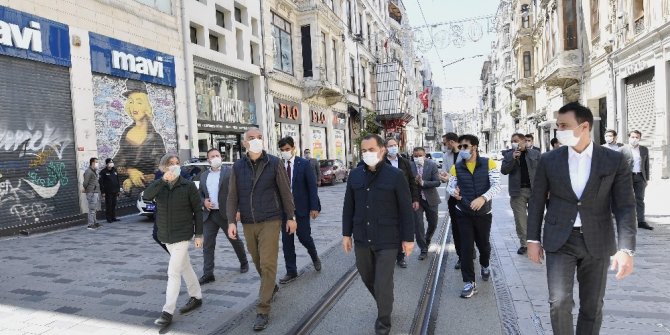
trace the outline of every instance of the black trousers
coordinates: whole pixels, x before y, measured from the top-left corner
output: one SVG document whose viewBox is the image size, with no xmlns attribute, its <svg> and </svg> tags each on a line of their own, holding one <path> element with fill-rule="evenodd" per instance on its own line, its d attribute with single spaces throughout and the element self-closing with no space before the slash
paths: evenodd
<svg viewBox="0 0 670 335">
<path fill-rule="evenodd" d="M 632 175 L 634 194 L 635 194 L 637 219 L 638 223 L 642 222 L 646 222 L 645 217 L 645 204 L 644 200 L 645 196 L 645 190 L 647 185 L 647 181 L 644 178 L 642 174 L 634 174 Z"/>
<path fill-rule="evenodd" d="M 228 223 L 226 223 L 226 219 L 221 216 L 225 214 L 222 213 L 218 210 L 211 210 L 207 219 L 203 224 L 203 276 L 214 276 L 216 240 L 220 229 L 231 244 L 241 265 L 248 264 L 244 243 L 241 238 L 233 239 L 229 238 L 227 233 Z"/>
<path fill-rule="evenodd" d="M 457 210 L 457 219 L 461 240 L 461 270 L 463 282 L 475 282 L 474 262 L 472 257 L 474 250 L 474 243 L 479 250 L 479 262 L 482 267 L 489 267 L 491 249 L 490 240 L 490 235 L 492 220 L 492 214 L 480 216 L 468 216 Z"/>
<path fill-rule="evenodd" d="M 307 250 L 313 262 L 318 258 L 316 247 L 311 234 L 310 216 L 296 216 L 297 224 L 297 229 L 295 234 L 289 234 L 286 230 L 286 225 L 287 221 L 285 216 L 283 219 L 281 232 L 282 238 L 282 246 L 287 274 L 297 275 L 297 265 L 295 249 L 295 235 L 297 235 L 299 241 Z"/>
<path fill-rule="evenodd" d="M 414 212 L 415 216 L 415 240 L 422 253 L 427 253 L 429 245 L 429 242 L 432 238 L 436 230 L 438 219 L 438 206 L 430 206 L 427 201 L 421 198 L 420 203 L 420 208 Z M 424 212 L 428 223 L 427 231 L 424 226 Z"/>
<path fill-rule="evenodd" d="M 105 193 L 105 213 L 107 222 L 114 222 L 112 221 L 116 219 L 116 211 L 118 195 L 118 191 L 117 193 Z"/>
<path fill-rule="evenodd" d="M 363 282 L 376 301 L 378 312 L 378 316 L 375 325 L 375 330 L 376 334 L 389 334 L 391 327 L 391 316 L 393 307 L 394 297 L 393 293 L 394 287 L 393 278 L 397 253 L 397 249 L 391 249 L 375 250 L 371 247 L 357 246 L 354 247 L 357 268 Z"/>
<path fill-rule="evenodd" d="M 609 257 L 598 258 L 589 254 L 582 234 L 578 231 L 573 231 L 568 240 L 557 252 L 546 252 L 547 277 L 549 292 L 550 314 L 553 331 L 556 335 L 574 334 L 572 309 L 574 305 L 573 295 L 574 279 L 576 270 L 579 287 L 579 297 L 580 303 L 576 331 L 577 335 L 599 334 L 602 321 L 603 298 L 605 294 Z"/>
<path fill-rule="evenodd" d="M 459 229 L 459 225 L 457 223 L 457 211 L 456 207 L 457 201 L 454 197 L 452 197 L 447 194 L 448 198 L 448 210 L 451 222 L 452 239 L 454 243 L 455 248 L 458 258 L 460 259 L 461 254 L 460 250 L 461 248 L 461 241 Z M 427 240 L 430 241 L 430 239 Z"/>
</svg>

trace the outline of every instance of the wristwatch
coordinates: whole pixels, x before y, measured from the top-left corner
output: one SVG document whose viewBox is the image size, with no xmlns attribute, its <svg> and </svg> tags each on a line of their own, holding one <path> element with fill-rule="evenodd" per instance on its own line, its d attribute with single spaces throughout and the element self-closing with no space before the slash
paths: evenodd
<svg viewBox="0 0 670 335">
<path fill-rule="evenodd" d="M 634 257 L 635 255 L 635 251 L 634 251 L 630 249 L 620 249 L 619 251 L 623 252 L 630 256 L 630 257 Z"/>
<path fill-rule="evenodd" d="M 294 221 L 296 221 L 296 217 L 294 215 L 291 220 Z"/>
</svg>

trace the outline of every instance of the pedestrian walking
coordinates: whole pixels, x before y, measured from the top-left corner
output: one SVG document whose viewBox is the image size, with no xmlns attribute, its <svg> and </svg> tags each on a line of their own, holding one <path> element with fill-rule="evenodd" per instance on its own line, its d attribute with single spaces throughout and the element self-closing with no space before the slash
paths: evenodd
<svg viewBox="0 0 670 335">
<path fill-rule="evenodd" d="M 481 266 L 481 276 L 484 281 L 488 281 L 490 277 L 490 260 L 491 246 L 489 241 L 492 221 L 492 199 L 500 190 L 500 172 L 494 160 L 484 157 L 480 157 L 478 151 L 479 139 L 473 135 L 461 135 L 459 139 L 459 151 L 462 161 L 451 167 L 449 183 L 447 188 L 449 193 L 458 201 L 456 205 L 456 214 L 461 240 L 461 271 L 464 287 L 461 293 L 461 298 L 469 298 L 477 293 L 474 266 L 472 256 L 475 243 L 480 253 L 479 261 Z"/>
<path fill-rule="evenodd" d="M 214 148 L 207 151 L 207 158 L 210 165 L 211 169 L 203 172 L 200 178 L 200 182 L 199 193 L 204 205 L 203 218 L 203 232 L 204 236 L 203 255 L 203 274 L 198 283 L 202 285 L 215 281 L 214 275 L 216 240 L 220 229 L 222 230 L 232 246 L 240 264 L 240 273 L 245 273 L 249 271 L 249 266 L 245 249 L 244 243 L 241 238 L 235 239 L 230 238 L 227 233 L 228 227 L 226 216 L 226 205 L 229 187 L 229 179 L 232 169 L 229 167 L 222 167 L 223 163 L 221 153 L 218 149 Z"/>
<path fill-rule="evenodd" d="M 534 135 L 532 134 L 527 134 L 525 135 L 526 143 L 526 148 L 530 150 L 535 150 L 541 153 L 541 149 L 538 147 L 534 146 Z"/>
<path fill-rule="evenodd" d="M 427 256 L 429 244 L 426 242 L 432 239 L 437 227 L 438 219 L 438 207 L 441 202 L 437 189 L 441 184 L 439 173 L 439 169 L 434 161 L 426 159 L 426 153 L 424 148 L 420 147 L 416 147 L 413 151 L 413 155 L 414 159 L 412 168 L 415 173 L 416 182 L 420 192 L 419 207 L 414 213 L 415 219 L 415 239 L 420 251 L 419 260 L 424 260 Z M 428 228 L 426 232 L 424 224 L 424 213 L 428 224 Z"/>
<path fill-rule="evenodd" d="M 260 276 L 259 301 L 256 307 L 257 316 L 253 326 L 254 330 L 259 331 L 265 329 L 269 322 L 269 314 L 271 310 L 271 302 L 279 288 L 276 283 L 277 263 L 279 248 L 278 244 L 283 215 L 287 216 L 286 230 L 290 234 L 295 234 L 297 227 L 295 214 L 295 208 L 287 175 L 284 165 L 278 157 L 266 153 L 263 147 L 263 140 L 261 131 L 257 128 L 250 128 L 244 134 L 244 140 L 243 144 L 247 150 L 247 154 L 241 159 L 234 163 L 229 183 L 230 185 L 226 209 L 229 224 L 228 229 L 229 238 L 238 239 L 236 217 L 239 211 L 249 253 Z"/>
<path fill-rule="evenodd" d="M 450 132 L 443 135 L 442 140 L 443 147 L 446 149 L 445 156 L 443 160 L 443 170 L 440 174 L 440 180 L 444 183 L 448 183 L 452 166 L 461 161 L 462 159 L 459 153 L 458 145 L 459 145 L 457 133 Z M 456 208 L 457 200 L 446 191 L 446 196 L 448 199 L 448 208 L 451 224 L 452 239 L 457 255 L 458 259 L 454 267 L 458 271 L 461 267 L 461 243 L 459 227 L 457 221 Z M 427 238 L 427 244 L 430 245 L 431 241 Z"/>
<path fill-rule="evenodd" d="M 385 160 L 387 164 L 399 169 L 402 171 L 404 176 L 407 180 L 409 186 L 412 199 L 412 207 L 415 211 L 419 209 L 419 202 L 420 196 L 419 189 L 416 178 L 416 172 L 412 168 L 411 162 L 407 159 L 399 155 L 399 148 L 397 140 L 393 138 L 388 138 L 385 143 L 387 153 L 385 157 Z M 402 268 L 407 268 L 406 256 L 402 247 L 402 242 L 399 242 L 398 249 L 398 254 L 396 260 L 397 265 Z M 365 162 L 360 162 L 359 166 L 365 166 Z"/>
<path fill-rule="evenodd" d="M 561 143 L 559 142 L 557 138 L 552 138 L 552 141 L 551 139 L 550 144 L 552 149 L 550 150 L 554 150 L 557 149 L 561 147 Z"/>
<path fill-rule="evenodd" d="M 541 155 L 539 151 L 528 149 L 526 145 L 526 139 L 524 135 L 518 133 L 512 135 L 511 141 L 512 149 L 508 150 L 503 153 L 504 158 L 501 167 L 501 173 L 505 175 L 509 175 L 508 190 L 510 198 L 510 205 L 512 209 L 514 217 L 517 235 L 520 245 L 517 254 L 522 255 L 527 252 L 527 230 L 528 204 L 532 190 L 532 185 L 538 163 Z"/>
<path fill-rule="evenodd" d="M 88 208 L 88 224 L 87 229 L 92 230 L 100 228 L 102 226 L 97 221 L 96 214 L 100 207 L 100 192 L 101 192 L 97 169 L 98 159 L 94 157 L 89 159 L 89 168 L 84 172 L 82 186 L 82 193 L 84 193 L 86 197 Z"/>
<path fill-rule="evenodd" d="M 639 144 L 642 136 L 641 132 L 637 130 L 632 130 L 629 135 L 629 144 L 620 148 L 628 163 L 632 173 L 633 187 L 635 196 L 638 227 L 649 230 L 655 229 L 647 223 L 645 217 L 645 192 L 647 184 L 650 179 L 650 175 L 649 152 L 648 148 Z"/>
<path fill-rule="evenodd" d="M 156 221 L 158 239 L 165 244 L 170 253 L 170 257 L 167 273 L 168 277 L 165 304 L 162 309 L 161 315 L 154 323 L 164 328 L 171 323 L 179 294 L 182 276 L 184 278 L 189 296 L 188 302 L 180 309 L 180 313 L 184 314 L 198 308 L 202 305 L 202 293 L 198 278 L 191 264 L 188 250 L 191 239 L 195 236 L 194 243 L 196 248 L 202 248 L 203 221 L 202 208 L 202 202 L 196 185 L 180 175 L 180 166 L 179 158 L 173 154 L 166 154 L 161 159 L 159 165 L 164 174 L 161 179 L 155 180 L 144 191 L 145 197 L 155 200 L 157 214 Z"/>
<path fill-rule="evenodd" d="M 546 252 L 546 262 L 551 322 L 554 335 L 574 334 L 572 310 L 574 306 L 573 291 L 575 272 L 579 287 L 579 311 L 576 334 L 599 334 L 602 321 L 602 311 L 610 256 L 614 255 L 611 268 L 618 268 L 617 279 L 621 279 L 632 273 L 636 234 L 635 215 L 635 202 L 629 168 L 626 160 L 621 153 L 592 144 L 591 135 L 593 124 L 593 115 L 589 109 L 575 102 L 559 108 L 557 119 L 557 137 L 564 146 L 543 155 L 537 168 L 529 207 L 528 228 L 528 258 L 539 265 Z M 617 243 L 611 216 L 613 209 L 615 214 Z M 551 201 L 547 204 L 547 196 L 551 192 Z M 614 208 L 610 208 L 610 202 L 617 204 Z"/>
<path fill-rule="evenodd" d="M 311 168 L 312 171 L 314 171 L 315 177 L 317 181 L 317 185 L 321 187 L 321 183 L 322 175 L 320 168 L 320 165 L 317 159 L 313 158 L 312 158 L 310 149 L 304 149 L 303 154 L 304 152 L 304 158 L 309 161 Z"/>
<path fill-rule="evenodd" d="M 622 143 L 617 143 L 617 133 L 616 131 L 612 129 L 607 129 L 604 135 L 604 139 L 606 143 L 601 146 L 608 148 L 612 150 L 619 151 L 623 145 Z"/>
<path fill-rule="evenodd" d="M 99 182 L 101 190 L 101 193 L 105 201 L 105 213 L 107 222 L 110 223 L 120 221 L 116 216 L 117 200 L 121 190 L 122 190 L 117 170 L 112 159 L 108 157 L 105 161 L 105 168 L 100 173 Z"/>
<path fill-rule="evenodd" d="M 310 219 L 316 219 L 321 211 L 316 181 L 309 161 L 295 155 L 295 145 L 292 137 L 281 138 L 278 144 L 283 164 L 288 178 L 295 207 L 295 217 L 297 221 L 297 229 L 295 234 L 291 234 L 286 230 L 287 220 L 287 215 L 282 215 L 282 245 L 286 270 L 286 275 L 279 280 L 280 284 L 286 284 L 298 278 L 294 236 L 297 235 L 299 241 L 307 250 L 316 271 L 321 271 L 322 265 L 313 239 L 311 235 L 311 224 Z"/>
<path fill-rule="evenodd" d="M 376 301 L 378 316 L 375 323 L 375 334 L 389 334 L 391 327 L 391 317 L 394 299 L 393 292 L 393 276 L 400 240 L 406 256 L 410 255 L 414 246 L 414 223 L 411 205 L 412 201 L 408 183 L 401 170 L 395 168 L 384 162 L 385 150 L 382 138 L 374 134 L 364 136 L 361 143 L 362 156 L 366 166 L 360 166 L 351 171 L 347 184 L 342 215 L 343 250 L 348 253 L 353 249 L 355 253 L 356 266 L 363 282 Z M 352 245 L 352 235 L 354 240 Z"/>
</svg>

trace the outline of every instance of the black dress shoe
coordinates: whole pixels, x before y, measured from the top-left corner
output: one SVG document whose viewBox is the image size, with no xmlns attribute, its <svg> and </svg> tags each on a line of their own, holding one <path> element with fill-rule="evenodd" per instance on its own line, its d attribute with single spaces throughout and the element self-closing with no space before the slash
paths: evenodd
<svg viewBox="0 0 670 335">
<path fill-rule="evenodd" d="M 215 277 L 212 275 L 203 275 L 199 280 L 199 284 L 202 285 L 215 281 Z"/>
<path fill-rule="evenodd" d="M 253 330 L 256 331 L 260 331 L 266 329 L 269 322 L 269 318 L 267 314 L 257 314 L 257 316 L 253 326 Z"/>
<path fill-rule="evenodd" d="M 202 299 L 194 298 L 196 297 L 191 297 L 187 303 L 187 304 L 183 306 L 180 310 L 180 314 L 185 314 L 202 306 Z"/>
<path fill-rule="evenodd" d="M 427 252 L 421 252 L 418 258 L 420 260 L 425 260 L 427 257 Z"/>
<path fill-rule="evenodd" d="M 403 258 L 404 259 L 397 260 L 397 265 L 402 268 L 407 268 L 407 263 L 405 259 Z"/>
<path fill-rule="evenodd" d="M 313 264 L 314 268 L 317 272 L 321 271 L 322 267 L 322 265 L 321 260 L 317 257 L 314 261 L 313 259 Z"/>
<path fill-rule="evenodd" d="M 522 255 L 526 253 L 527 251 L 527 247 L 522 246 L 517 250 L 517 254 L 520 255 Z"/>
<path fill-rule="evenodd" d="M 638 228 L 640 228 L 650 230 L 654 230 L 654 227 L 651 226 L 645 222 L 639 222 L 638 224 Z"/>
<path fill-rule="evenodd" d="M 122 221 L 120 219 L 116 218 L 114 218 L 113 221 L 115 222 Z"/>
<path fill-rule="evenodd" d="M 172 316 L 171 314 L 164 311 L 163 310 L 160 317 L 154 321 L 154 325 L 155 324 L 161 327 L 165 327 L 169 325 L 172 321 Z"/>
<path fill-rule="evenodd" d="M 287 274 L 279 280 L 279 283 L 282 284 L 287 284 L 293 281 L 298 278 L 298 275 L 296 274 Z"/>
<path fill-rule="evenodd" d="M 249 270 L 249 266 L 248 262 L 241 264 L 240 267 L 240 273 L 247 273 Z"/>
<path fill-rule="evenodd" d="M 456 263 L 454 267 L 454 269 L 458 270 L 461 269 L 461 263 L 460 258 Z"/>
</svg>

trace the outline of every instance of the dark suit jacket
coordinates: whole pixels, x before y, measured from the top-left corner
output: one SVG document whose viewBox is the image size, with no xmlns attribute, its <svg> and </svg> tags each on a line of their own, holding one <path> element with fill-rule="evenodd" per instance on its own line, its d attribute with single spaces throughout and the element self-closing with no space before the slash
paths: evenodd
<svg viewBox="0 0 670 335">
<path fill-rule="evenodd" d="M 210 173 L 214 173 L 210 168 L 201 174 L 199 188 L 200 196 L 202 200 L 216 196 L 219 204 L 219 215 L 213 217 L 214 220 L 221 220 L 221 223 L 225 223 L 227 197 L 229 188 L 229 180 L 231 172 L 231 168 L 228 166 L 221 166 L 219 173 L 220 174 L 219 181 L 219 191 L 217 195 L 210 195 L 207 185 L 207 179 Z M 203 211 L 203 221 L 207 221 L 211 213 L 206 207 Z"/>
<path fill-rule="evenodd" d="M 647 147 L 639 145 L 639 148 L 641 160 L 641 171 L 645 181 L 649 181 L 650 177 L 649 156 L 649 151 Z M 631 174 L 632 172 L 634 161 L 632 151 L 632 147 L 629 145 L 625 145 L 620 149 L 626 160 L 630 169 Z"/>
<path fill-rule="evenodd" d="M 296 209 L 295 212 L 296 216 L 308 216 L 311 210 L 321 211 L 319 201 L 316 181 L 312 167 L 310 162 L 300 157 L 295 157 L 294 164 L 292 171 L 293 176 L 292 181 L 292 192 Z"/>
<path fill-rule="evenodd" d="M 311 172 L 312 170 L 315 176 L 315 178 L 319 183 L 321 180 L 321 176 L 322 178 L 320 167 L 318 160 L 312 158 L 308 160 L 311 168 Z"/>
<path fill-rule="evenodd" d="M 408 182 L 413 203 L 414 202 L 418 202 L 420 198 L 420 191 L 415 179 L 416 174 L 416 170 L 412 170 L 411 162 L 407 159 L 399 155 L 398 156 L 398 167 L 404 174 Z M 389 159 L 386 156 L 385 160 L 388 165 L 392 165 Z M 363 167 L 365 164 L 363 162 Z"/>
<path fill-rule="evenodd" d="M 547 202 L 547 194 L 551 192 L 551 200 L 548 204 L 544 222 L 544 235 L 543 246 L 547 252 L 556 252 L 565 244 L 572 230 L 577 213 L 580 214 L 584 239 L 589 253 L 597 257 L 607 257 L 614 254 L 619 249 L 635 249 L 636 237 L 636 206 L 628 164 L 621 153 L 593 144 L 593 153 L 590 175 L 580 200 L 575 194 L 571 185 L 568 158 L 568 147 L 564 146 L 543 154 L 539 163 L 533 185 L 533 190 L 528 209 L 528 240 L 539 240 L 542 234 L 544 209 Z M 618 249 L 611 215 L 613 211 L 615 215 L 618 239 Z"/>
<path fill-rule="evenodd" d="M 513 158 L 514 150 L 507 150 L 503 152 L 504 158 L 501 167 L 501 173 L 505 175 L 509 175 L 509 181 L 508 190 L 510 196 L 520 196 L 521 176 L 521 167 L 519 161 Z M 536 150 L 526 150 L 525 158 L 531 184 L 531 188 L 532 188 L 535 172 L 541 156 L 540 152 Z"/>
<path fill-rule="evenodd" d="M 430 206 L 438 206 L 441 202 L 437 189 L 441 184 L 439 177 L 439 169 L 436 163 L 430 160 L 425 160 L 424 163 L 422 178 L 424 182 L 423 186 L 417 184 L 418 189 L 419 187 L 419 192 L 423 191 L 427 201 Z M 414 175 L 418 175 L 418 168 L 416 162 L 412 162 L 412 172 Z M 419 195 L 420 198 L 420 192 Z"/>
<path fill-rule="evenodd" d="M 407 181 L 402 171 L 381 161 L 377 166 L 377 171 L 374 175 L 369 172 L 367 167 L 358 167 L 351 171 L 347 183 L 342 216 L 342 230 L 343 236 L 353 236 L 356 246 L 370 246 L 377 250 L 386 249 L 397 249 L 401 241 L 414 242 L 414 215 L 411 205 L 412 201 Z"/>
</svg>

